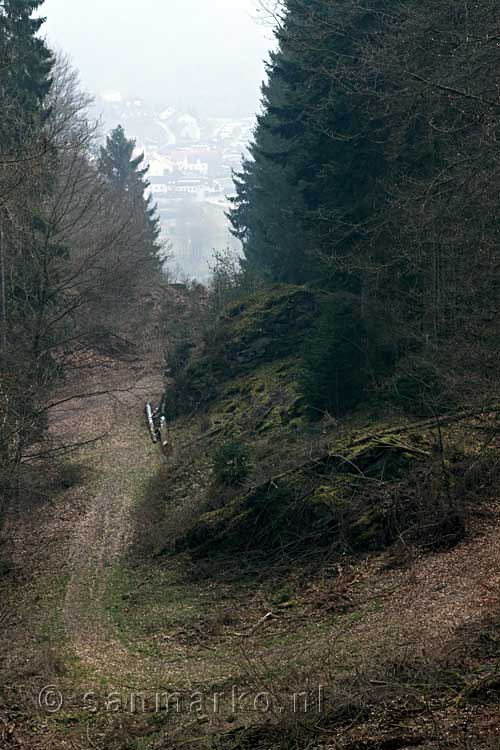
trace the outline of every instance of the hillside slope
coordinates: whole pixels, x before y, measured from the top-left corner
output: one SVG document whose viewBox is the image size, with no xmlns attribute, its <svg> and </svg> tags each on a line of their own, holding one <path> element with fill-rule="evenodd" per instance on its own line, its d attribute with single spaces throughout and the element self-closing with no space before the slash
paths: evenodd
<svg viewBox="0 0 500 750">
<path fill-rule="evenodd" d="M 213 617 L 219 619 L 221 605 L 228 619 L 206 635 L 206 645 L 222 642 L 230 654 L 238 632 L 248 680 L 284 702 L 272 718 L 277 728 L 233 735 L 221 741 L 223 747 L 470 748 L 494 747 L 499 715 L 497 711 L 499 638 L 498 453 L 494 413 L 454 413 L 423 419 L 412 418 L 388 402 L 366 402 L 342 420 L 326 414 L 312 422 L 303 398 L 301 352 L 318 310 L 318 296 L 302 287 L 275 286 L 229 305 L 214 338 L 193 351 L 166 392 L 165 409 L 171 417 L 175 453 L 149 490 L 157 524 L 152 550 L 160 569 L 173 561 L 214 588 Z M 285 710 L 286 697 L 305 686 L 329 685 L 329 703 L 319 721 Z M 224 607 L 215 594 L 222 589 L 229 602 Z"/>
<path fill-rule="evenodd" d="M 494 417 L 489 414 L 414 421 L 399 412 L 366 405 L 340 421 L 326 415 L 312 423 L 301 397 L 301 344 L 316 314 L 315 295 L 302 288 L 280 286 L 245 299 L 227 309 L 215 338 L 194 348 L 167 388 L 164 406 L 169 413 L 173 454 L 165 461 L 149 439 L 142 411 L 144 400 L 161 396 L 159 350 L 144 353 L 142 362 L 103 362 L 87 384 L 88 390 L 109 390 L 107 398 L 83 399 L 60 411 L 54 427 L 82 440 L 106 433 L 100 444 L 84 446 L 74 458 L 83 470 L 47 505 L 11 515 L 2 554 L 11 566 L 0 582 L 3 603 L 2 660 L 0 747 L 132 749 L 159 748 L 370 750 L 494 750 L 500 729 L 500 513 Z M 68 383 L 67 395 L 81 393 L 82 383 Z"/>
</svg>

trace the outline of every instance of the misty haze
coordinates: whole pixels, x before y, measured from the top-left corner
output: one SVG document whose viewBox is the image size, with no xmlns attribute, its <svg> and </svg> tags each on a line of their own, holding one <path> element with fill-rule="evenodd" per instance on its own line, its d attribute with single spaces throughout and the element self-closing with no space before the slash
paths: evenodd
<svg viewBox="0 0 500 750">
<path fill-rule="evenodd" d="M 66 0 L 46 0 L 42 11 L 47 17 L 45 31 L 52 46 L 67 52 L 80 73 L 82 85 L 94 98 L 93 113 L 101 118 L 106 130 L 122 125 L 127 135 L 136 140 L 137 152 L 143 152 L 150 169 L 151 190 L 161 219 L 162 237 L 172 257 L 169 267 L 174 276 L 207 279 L 214 249 L 228 247 L 239 253 L 240 246 L 230 232 L 225 214 L 230 207 L 227 197 L 233 194 L 232 170 L 238 170 L 251 138 L 259 105 L 261 84 L 265 74 L 264 63 L 273 40 L 269 16 L 252 0 L 146 0 L 139 4 L 130 0 L 91 0 L 85 4 L 85 12 L 75 12 L 75 4 Z"/>
</svg>

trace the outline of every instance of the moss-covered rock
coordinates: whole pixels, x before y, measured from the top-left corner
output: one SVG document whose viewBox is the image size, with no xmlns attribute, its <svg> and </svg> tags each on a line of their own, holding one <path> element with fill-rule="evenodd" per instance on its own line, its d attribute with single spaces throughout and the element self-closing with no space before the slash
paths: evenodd
<svg viewBox="0 0 500 750">
<path fill-rule="evenodd" d="M 225 390 L 236 395 L 241 391 L 249 393 L 262 402 L 271 389 L 276 392 L 275 384 L 279 374 L 279 363 L 286 359 L 284 371 L 290 367 L 290 357 L 298 352 L 303 338 L 313 323 L 318 307 L 315 293 L 302 287 L 277 285 L 260 291 L 228 306 L 221 317 L 214 340 L 204 345 L 201 349 L 191 352 L 191 356 L 175 374 L 175 384 L 170 386 L 164 401 L 164 410 L 167 417 L 172 418 L 193 409 L 196 405 L 206 404 L 226 397 Z M 269 374 L 273 384 L 267 383 Z M 285 374 L 281 379 L 290 381 Z"/>
<path fill-rule="evenodd" d="M 385 494 L 366 490 L 397 482 L 414 463 L 427 457 L 425 449 L 416 442 L 398 440 L 395 436 L 371 438 L 352 444 L 341 453 L 341 446 L 324 454 L 320 459 L 312 459 L 294 470 L 233 496 L 223 508 L 203 514 L 183 541 L 197 558 L 222 553 L 239 554 L 250 551 L 272 556 L 279 550 L 290 550 L 313 545 L 320 546 L 327 545 L 353 549 L 371 549 L 391 541 L 392 530 L 391 509 Z"/>
<path fill-rule="evenodd" d="M 289 356 L 291 352 L 296 351 L 304 333 L 311 327 L 318 309 L 318 303 L 314 293 L 303 287 L 277 285 L 261 291 L 227 308 L 223 317 L 218 341 L 221 363 L 228 374 L 234 374 L 253 367 L 255 362 L 272 361 Z"/>
<path fill-rule="evenodd" d="M 304 411 L 298 384 L 299 363 L 293 357 L 275 362 L 263 363 L 250 372 L 235 378 L 221 385 L 218 398 L 209 405 L 211 422 L 226 424 L 231 433 L 236 434 L 243 430 L 262 435 L 290 424 L 293 420 L 297 424 L 302 420 Z"/>
</svg>

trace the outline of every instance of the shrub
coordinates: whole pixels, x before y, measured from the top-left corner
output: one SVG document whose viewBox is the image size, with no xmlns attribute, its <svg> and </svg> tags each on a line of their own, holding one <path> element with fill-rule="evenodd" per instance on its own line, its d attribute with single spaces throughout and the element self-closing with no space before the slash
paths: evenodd
<svg viewBox="0 0 500 750">
<path fill-rule="evenodd" d="M 221 313 L 226 305 L 243 295 L 249 293 L 255 286 L 256 282 L 249 274 L 244 272 L 241 265 L 241 259 L 237 252 L 229 247 L 222 250 L 215 251 L 213 257 L 213 265 L 210 266 L 211 276 L 209 287 L 209 304 L 217 315 Z"/>
<path fill-rule="evenodd" d="M 216 479 L 219 483 L 226 485 L 234 485 L 241 484 L 247 477 L 250 471 L 250 455 L 248 447 L 240 443 L 234 442 L 221 445 L 215 452 L 213 459 L 213 466 Z"/>
</svg>

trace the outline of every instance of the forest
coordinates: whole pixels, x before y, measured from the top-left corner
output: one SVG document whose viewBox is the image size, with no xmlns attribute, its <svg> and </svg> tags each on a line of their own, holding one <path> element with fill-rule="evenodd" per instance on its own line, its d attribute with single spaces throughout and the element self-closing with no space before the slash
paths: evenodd
<svg viewBox="0 0 500 750">
<path fill-rule="evenodd" d="M 88 99 L 70 62 L 44 42 L 38 0 L 0 1 L 0 601 L 0 748 L 272 750 L 496 750 L 500 728 L 500 410 L 498 362 L 500 323 L 498 174 L 500 170 L 500 6 L 492 0 L 283 0 L 259 3 L 275 30 L 253 140 L 235 180 L 228 219 L 243 252 L 215 247 L 209 282 L 172 281 L 163 265 L 169 249 L 160 242 L 160 219 L 148 191 L 148 167 L 133 138 L 119 126 L 106 136 L 88 116 Z"/>
<path fill-rule="evenodd" d="M 498 7 L 492 2 L 388 3 L 290 2 L 278 32 L 279 50 L 272 56 L 251 158 L 237 177 L 238 194 L 231 217 L 235 233 L 244 243 L 246 269 L 272 281 L 305 284 L 324 292 L 324 310 L 307 355 L 310 377 L 308 397 L 312 406 L 336 411 L 348 409 L 370 392 L 385 390 L 412 408 L 437 412 L 491 399 L 490 378 L 494 377 L 497 240 L 495 199 L 498 104 L 496 76 Z"/>
</svg>

